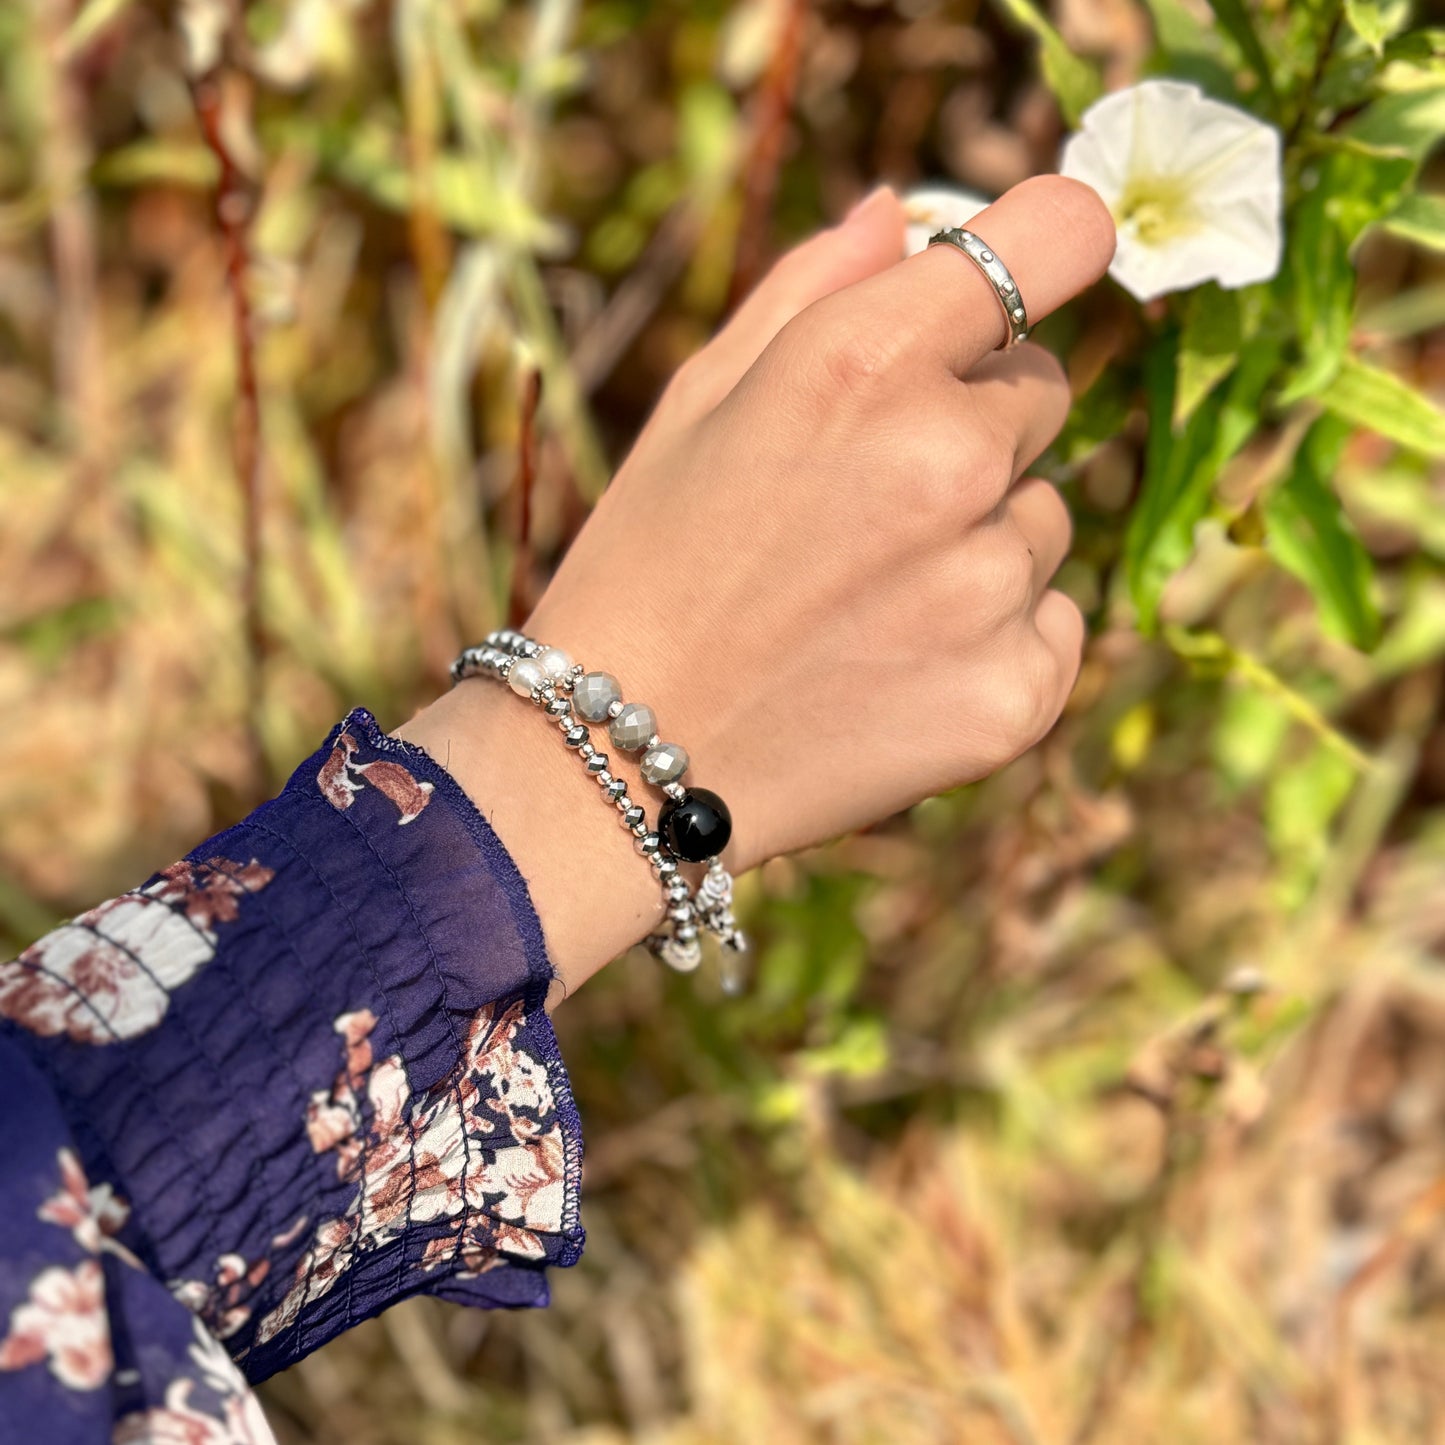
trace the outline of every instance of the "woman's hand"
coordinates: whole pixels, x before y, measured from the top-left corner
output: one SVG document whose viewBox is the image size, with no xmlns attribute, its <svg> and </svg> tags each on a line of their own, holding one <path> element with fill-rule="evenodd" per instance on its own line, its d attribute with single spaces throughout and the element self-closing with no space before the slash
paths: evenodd
<svg viewBox="0 0 1445 1445">
<path fill-rule="evenodd" d="M 882 818 L 934 793 L 988 774 L 1036 742 L 1056 721 L 1076 677 L 1084 628 L 1076 607 L 1048 584 L 1070 545 L 1069 515 L 1055 489 L 1023 474 L 1062 426 L 1070 396 L 1060 365 L 1032 343 L 999 354 L 1005 321 L 988 283 L 963 255 L 941 246 L 899 263 L 905 218 L 886 190 L 781 261 L 721 334 L 678 372 L 625 464 L 568 553 L 526 630 L 622 682 L 625 695 L 655 708 L 662 736 L 690 752 L 689 782 L 722 794 L 735 820 L 726 861 L 736 870 Z M 659 915 L 654 880 L 541 717 L 492 683 L 468 682 L 401 731 L 445 760 L 485 810 L 529 881 L 557 967 L 570 988 L 648 930 Z M 1103 274 L 1113 253 L 1114 225 L 1096 194 L 1079 184 L 1050 176 L 1021 184 L 969 224 L 1010 266 L 1034 323 Z M 632 787 L 655 813 L 652 789 Z"/>
</svg>

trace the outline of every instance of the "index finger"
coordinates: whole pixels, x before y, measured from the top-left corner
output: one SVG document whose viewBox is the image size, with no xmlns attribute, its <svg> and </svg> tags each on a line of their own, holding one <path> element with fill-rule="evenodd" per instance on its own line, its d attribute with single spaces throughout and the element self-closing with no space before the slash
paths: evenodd
<svg viewBox="0 0 1445 1445">
<path fill-rule="evenodd" d="M 1111 214 L 1096 192 L 1084 184 L 1061 176 L 1041 176 L 1019 183 L 967 225 L 1009 269 L 1032 326 L 1104 275 L 1114 254 L 1117 235 Z M 889 330 L 896 330 L 902 317 L 913 338 L 960 379 L 1007 337 L 1007 324 L 998 294 L 976 264 L 951 245 L 934 246 L 836 296 L 838 301 L 859 308 Z"/>
</svg>

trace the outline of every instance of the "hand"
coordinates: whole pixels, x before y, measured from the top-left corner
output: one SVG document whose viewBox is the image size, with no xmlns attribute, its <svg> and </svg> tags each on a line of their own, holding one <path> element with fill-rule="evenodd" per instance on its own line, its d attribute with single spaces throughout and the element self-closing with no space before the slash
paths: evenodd
<svg viewBox="0 0 1445 1445">
<path fill-rule="evenodd" d="M 563 561 L 526 631 L 619 678 L 626 696 L 654 707 L 662 736 L 690 752 L 689 782 L 719 792 L 731 807 L 735 834 L 725 859 L 735 871 L 887 816 L 932 794 L 988 774 L 1038 741 L 1057 720 L 1077 675 L 1084 626 L 1075 605 L 1048 585 L 1070 544 L 1069 514 L 1051 485 L 1021 477 L 1063 424 L 1070 394 L 1058 362 L 1032 343 L 999 354 L 1005 323 L 991 288 L 967 258 L 943 246 L 901 262 L 904 218 L 896 197 L 881 191 L 849 219 L 784 257 L 718 337 L 678 372 L 625 464 Z M 469 682 L 402 731 L 438 754 L 450 743 L 453 771 L 484 807 L 530 883 L 558 970 L 570 988 L 651 927 L 659 913 L 652 877 L 541 718 L 492 683 Z M 1105 272 L 1114 248 L 1114 225 L 1098 196 L 1082 185 L 1052 176 L 1020 184 L 969 225 L 1009 263 L 1034 324 Z M 655 791 L 633 785 L 655 816 Z"/>
</svg>

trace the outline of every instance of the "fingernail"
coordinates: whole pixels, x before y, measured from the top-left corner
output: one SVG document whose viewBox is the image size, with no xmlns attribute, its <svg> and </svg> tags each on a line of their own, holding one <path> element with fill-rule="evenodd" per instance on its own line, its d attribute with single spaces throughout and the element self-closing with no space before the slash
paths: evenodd
<svg viewBox="0 0 1445 1445">
<path fill-rule="evenodd" d="M 868 193 L 851 208 L 846 214 L 843 221 L 844 225 L 850 224 L 863 214 L 881 197 L 891 193 L 891 187 L 884 185 L 880 185 Z"/>
</svg>

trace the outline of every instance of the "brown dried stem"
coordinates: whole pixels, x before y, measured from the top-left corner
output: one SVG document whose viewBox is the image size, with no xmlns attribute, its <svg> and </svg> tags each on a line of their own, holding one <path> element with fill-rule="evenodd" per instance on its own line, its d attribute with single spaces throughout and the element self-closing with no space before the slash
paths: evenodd
<svg viewBox="0 0 1445 1445">
<path fill-rule="evenodd" d="M 262 461 L 259 384 L 256 357 L 256 328 L 248 288 L 251 261 L 249 228 L 255 205 L 251 187 L 226 138 L 225 109 L 226 101 L 248 107 L 249 85 L 240 75 L 226 77 L 219 67 L 192 82 L 192 95 L 204 139 L 219 168 L 214 211 L 222 243 L 234 341 L 236 376 L 231 435 L 232 459 L 241 494 L 243 559 L 241 581 L 246 743 L 251 783 L 260 789 L 267 781 L 262 719 L 265 636 L 260 604 Z"/>
<path fill-rule="evenodd" d="M 809 8 L 809 0 L 790 0 L 770 62 L 754 101 L 751 142 L 743 173 L 743 206 L 728 303 L 730 310 L 753 286 L 761 274 L 768 252 L 768 232 L 787 130 L 799 72 L 802 36 Z"/>
<path fill-rule="evenodd" d="M 509 626 L 520 627 L 531 611 L 533 558 L 532 539 L 532 501 L 537 469 L 537 446 L 536 423 L 542 390 L 542 376 L 538 368 L 530 368 L 526 374 L 521 401 L 516 488 L 518 503 L 517 532 L 508 606 Z"/>
</svg>

